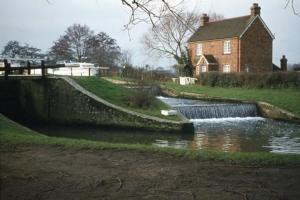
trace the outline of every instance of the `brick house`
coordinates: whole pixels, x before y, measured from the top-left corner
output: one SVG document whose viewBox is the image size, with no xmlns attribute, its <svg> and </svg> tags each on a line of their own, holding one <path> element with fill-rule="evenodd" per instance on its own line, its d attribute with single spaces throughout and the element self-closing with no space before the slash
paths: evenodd
<svg viewBox="0 0 300 200">
<path fill-rule="evenodd" d="M 252 72 L 256 73 L 263 72 L 272 72 L 273 67 L 272 60 L 272 49 L 274 36 L 260 16 L 261 8 L 255 2 L 251 8 L 251 15 L 211 22 L 210 22 L 207 14 L 203 14 L 200 20 L 200 26 L 196 32 L 192 35 L 188 41 L 188 47 L 194 69 L 194 76 L 198 76 L 200 73 L 212 71 L 218 71 L 227 73 L 232 72 Z"/>
</svg>

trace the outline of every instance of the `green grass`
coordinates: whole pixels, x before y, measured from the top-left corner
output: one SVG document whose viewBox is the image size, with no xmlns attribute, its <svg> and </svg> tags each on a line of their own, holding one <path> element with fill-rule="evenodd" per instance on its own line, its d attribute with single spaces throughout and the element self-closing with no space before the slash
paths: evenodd
<svg viewBox="0 0 300 200">
<path fill-rule="evenodd" d="M 288 155 L 268 153 L 226 153 L 218 151 L 200 150 L 181 150 L 169 148 L 160 148 L 147 145 L 133 144 L 120 144 L 104 142 L 82 140 L 76 139 L 69 139 L 50 137 L 43 135 L 28 129 L 8 119 L 0 114 L 0 149 L 7 150 L 5 151 L 13 150 L 19 146 L 25 146 L 32 145 L 56 147 L 78 150 L 114 150 L 114 149 L 121 150 L 136 151 L 161 154 L 164 155 L 164 154 L 191 159 L 209 160 L 214 161 L 219 161 L 234 164 L 238 164 L 256 166 L 295 166 L 300 167 L 300 156 L 289 154 Z"/>
<path fill-rule="evenodd" d="M 269 103 L 273 105 L 291 112 L 299 116 L 300 116 L 300 89 L 257 89 L 235 88 L 231 88 L 209 87 L 197 85 L 190 85 L 184 86 L 174 83 L 168 82 L 161 84 L 170 89 L 176 90 L 178 92 L 185 92 L 201 94 L 205 96 L 214 97 L 219 97 L 236 99 L 241 100 L 259 101 L 263 101 Z"/>
<path fill-rule="evenodd" d="M 144 109 L 140 108 L 129 107 L 124 99 L 129 95 L 133 95 L 133 91 L 120 85 L 115 84 L 101 78 L 97 77 L 76 77 L 72 78 L 79 84 L 87 90 L 102 98 L 107 101 L 111 103 L 130 110 L 148 115 L 166 119 L 178 121 L 181 120 L 178 116 L 164 116 L 160 114 L 161 110 L 170 109 L 170 107 L 164 103 L 157 99 L 155 99 L 152 105 L 148 108 L 147 109 L 143 108 Z"/>
</svg>

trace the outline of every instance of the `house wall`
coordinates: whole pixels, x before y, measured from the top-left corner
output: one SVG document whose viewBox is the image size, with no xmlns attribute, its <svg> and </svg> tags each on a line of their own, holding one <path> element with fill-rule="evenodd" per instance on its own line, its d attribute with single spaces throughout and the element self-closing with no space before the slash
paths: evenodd
<svg viewBox="0 0 300 200">
<path fill-rule="evenodd" d="M 261 72 L 272 72 L 272 47 L 273 39 L 265 28 L 262 22 L 257 18 L 246 32 L 241 39 L 241 71 L 245 71 L 246 66 L 250 66 L 250 72 L 258 73 Z"/>
<path fill-rule="evenodd" d="M 215 40 L 208 41 L 198 42 L 203 44 L 203 54 L 205 54 L 209 55 L 209 54 L 213 55 L 219 64 L 217 70 L 222 72 L 223 70 L 223 65 L 227 64 L 230 65 L 231 71 L 232 72 L 238 72 L 239 70 L 239 39 L 237 38 L 227 38 L 223 39 Z M 196 41 L 188 44 L 189 51 L 191 58 L 193 66 L 196 67 L 196 65 L 200 57 L 201 56 L 196 56 L 196 49 L 197 45 Z M 224 41 L 228 40 L 232 41 L 231 42 L 231 53 L 229 54 L 224 54 L 223 45 L 224 45 Z"/>
</svg>

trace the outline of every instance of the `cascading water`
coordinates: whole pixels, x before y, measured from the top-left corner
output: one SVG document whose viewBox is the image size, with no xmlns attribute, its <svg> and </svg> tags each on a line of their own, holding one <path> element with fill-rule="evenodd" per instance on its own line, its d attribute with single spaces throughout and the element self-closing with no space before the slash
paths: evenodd
<svg viewBox="0 0 300 200">
<path fill-rule="evenodd" d="M 228 103 L 204 101 L 173 98 L 157 97 L 164 102 L 194 123 L 195 131 L 193 142 L 191 143 L 182 140 L 181 143 L 171 143 L 167 140 L 157 140 L 155 144 L 158 146 L 171 146 L 177 148 L 178 144 L 183 148 L 210 149 L 215 149 L 222 150 L 226 152 L 231 151 L 244 151 L 248 152 L 253 151 L 267 151 L 275 153 L 287 153 L 300 154 L 300 125 L 298 124 L 287 123 L 264 118 L 258 116 L 257 108 L 255 104 L 247 103 L 243 104 L 239 103 Z"/>
<path fill-rule="evenodd" d="M 208 105 L 204 105 L 186 106 L 178 106 L 172 107 L 189 119 L 200 119 L 219 118 L 240 117 L 253 117 L 257 116 L 257 109 L 255 105 L 253 104 L 212 104 Z"/>
<path fill-rule="evenodd" d="M 246 117 L 253 117 L 257 116 L 257 109 L 255 104 L 246 103 L 244 104 L 222 103 L 208 102 L 188 100 L 169 98 L 159 97 L 159 99 L 163 101 L 179 112 L 187 118 L 190 119 L 200 119 L 223 118 Z"/>
</svg>

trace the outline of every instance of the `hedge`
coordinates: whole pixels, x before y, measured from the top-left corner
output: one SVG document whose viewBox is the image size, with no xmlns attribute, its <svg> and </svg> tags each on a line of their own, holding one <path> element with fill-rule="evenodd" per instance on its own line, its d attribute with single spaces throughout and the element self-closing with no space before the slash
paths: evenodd
<svg viewBox="0 0 300 200">
<path fill-rule="evenodd" d="M 206 73 L 201 73 L 199 77 L 198 76 L 199 81 L 198 82 L 200 85 L 214 87 L 237 87 L 258 88 L 300 88 L 300 72 L 284 72 L 262 73 L 231 73 L 209 72 Z"/>
</svg>

